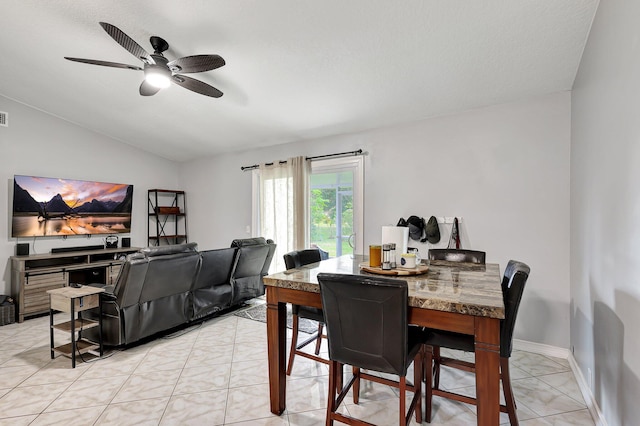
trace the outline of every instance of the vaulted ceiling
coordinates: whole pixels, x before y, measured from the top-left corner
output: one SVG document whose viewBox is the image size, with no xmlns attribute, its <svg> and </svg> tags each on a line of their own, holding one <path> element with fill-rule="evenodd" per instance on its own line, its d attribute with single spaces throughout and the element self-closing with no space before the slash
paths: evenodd
<svg viewBox="0 0 640 426">
<path fill-rule="evenodd" d="M 214 1 L 192 0 L 104 0 L 3 0 L 0 16 L 0 95 L 33 107 L 131 145 L 180 162 L 204 156 L 376 128 L 571 89 L 597 6 L 598 0 L 498 0 L 476 1 L 446 0 L 224 0 Z M 138 93 L 144 72 L 70 62 L 63 58 L 68 56 L 143 65 L 105 32 L 98 22 L 112 23 L 152 54 L 149 36 L 162 36 L 170 45 L 164 54 L 169 60 L 196 54 L 219 54 L 227 63 L 222 68 L 190 75 L 225 92 L 221 99 L 203 96 L 175 85 L 147 98 Z"/>
</svg>

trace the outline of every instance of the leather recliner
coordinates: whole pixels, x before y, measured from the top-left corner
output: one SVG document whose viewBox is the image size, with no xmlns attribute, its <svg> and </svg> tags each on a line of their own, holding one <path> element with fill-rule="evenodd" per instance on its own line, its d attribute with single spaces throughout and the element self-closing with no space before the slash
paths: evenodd
<svg viewBox="0 0 640 426">
<path fill-rule="evenodd" d="M 100 296 L 103 313 L 103 341 L 106 346 L 117 346 L 126 345 L 155 334 L 193 321 L 238 304 L 245 300 L 264 295 L 262 277 L 267 274 L 275 249 L 275 244 L 262 238 L 234 240 L 231 248 L 197 252 L 197 243 L 146 248 L 128 256 L 114 286 L 104 286 L 105 292 Z M 97 341 L 98 337 L 97 327 L 83 331 L 84 336 Z M 97 319 L 100 311 L 96 308 L 83 313 L 87 318 Z"/>
<path fill-rule="evenodd" d="M 188 307 L 189 295 L 199 271 L 201 259 L 196 243 L 186 244 L 145 248 L 128 256 L 127 260 L 123 265 L 115 285 L 106 287 L 101 299 L 103 314 L 103 344 L 116 346 L 131 343 L 159 332 L 188 322 Z M 97 330 L 91 329 L 84 332 L 90 339 L 97 339 Z M 97 318 L 97 310 L 90 310 L 86 315 Z"/>
</svg>

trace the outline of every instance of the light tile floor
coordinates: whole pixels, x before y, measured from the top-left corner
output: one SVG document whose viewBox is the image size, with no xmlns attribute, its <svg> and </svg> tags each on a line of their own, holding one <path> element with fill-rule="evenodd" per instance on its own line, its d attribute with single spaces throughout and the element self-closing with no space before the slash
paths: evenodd
<svg viewBox="0 0 640 426">
<path fill-rule="evenodd" d="M 280 417 L 270 414 L 267 366 L 266 327 L 263 323 L 237 317 L 230 313 L 147 343 L 124 350 L 108 351 L 105 358 L 79 363 L 74 370 L 68 357 L 49 358 L 49 317 L 30 319 L 21 324 L 13 324 L 0 327 L 0 425 L 231 425 L 324 425 L 328 367 L 297 356 L 292 374 L 287 383 L 287 411 Z M 518 416 L 522 425 L 588 425 L 593 423 L 567 361 L 517 350 L 511 358 L 513 384 L 518 406 Z M 343 411 L 380 425 L 397 425 L 398 407 L 396 390 L 386 386 L 363 382 L 360 405 L 354 405 L 348 396 Z M 433 402 L 434 410 L 432 425 L 468 425 L 476 423 L 475 407 L 435 397 Z M 472 395 L 475 391 L 473 378 L 469 374 L 443 369 L 442 386 Z M 64 335 L 56 334 L 56 343 L 64 341 Z M 64 321 L 67 314 L 59 314 L 55 321 Z M 501 421 L 508 424 L 508 418 L 502 413 Z"/>
</svg>

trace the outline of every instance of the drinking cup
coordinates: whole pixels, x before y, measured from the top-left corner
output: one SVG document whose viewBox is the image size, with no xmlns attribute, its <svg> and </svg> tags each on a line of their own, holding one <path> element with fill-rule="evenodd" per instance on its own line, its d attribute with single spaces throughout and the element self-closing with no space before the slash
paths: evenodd
<svg viewBox="0 0 640 426">
<path fill-rule="evenodd" d="M 406 268 L 415 268 L 416 266 L 416 255 L 413 253 L 403 253 L 401 256 L 401 267 Z"/>
<path fill-rule="evenodd" d="M 382 249 L 380 245 L 370 245 L 369 248 L 369 266 L 372 267 L 380 267 L 382 262 L 382 258 L 381 251 Z"/>
</svg>

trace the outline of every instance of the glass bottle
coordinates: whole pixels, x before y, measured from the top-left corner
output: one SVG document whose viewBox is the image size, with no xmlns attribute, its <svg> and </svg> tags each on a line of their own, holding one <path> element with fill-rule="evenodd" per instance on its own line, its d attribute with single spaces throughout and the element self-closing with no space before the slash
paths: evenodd
<svg viewBox="0 0 640 426">
<path fill-rule="evenodd" d="M 397 267 L 396 250 L 396 244 L 394 243 L 390 243 L 390 267 L 391 269 L 395 269 Z"/>
<path fill-rule="evenodd" d="M 391 253 L 390 244 L 383 244 L 382 248 L 383 252 L 382 269 L 385 270 L 390 270 L 391 268 Z"/>
</svg>

